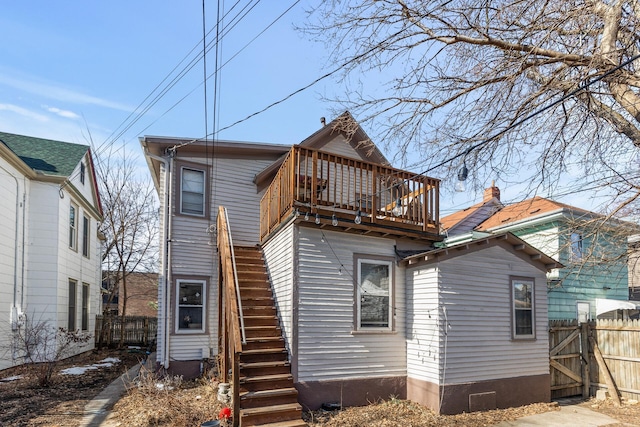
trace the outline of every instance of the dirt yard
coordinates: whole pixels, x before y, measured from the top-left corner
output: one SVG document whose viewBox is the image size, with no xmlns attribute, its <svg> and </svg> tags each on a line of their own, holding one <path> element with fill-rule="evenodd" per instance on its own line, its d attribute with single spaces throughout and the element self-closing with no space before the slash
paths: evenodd
<svg viewBox="0 0 640 427">
<path fill-rule="evenodd" d="M 0 427 L 23 426 L 71 427 L 79 425 L 87 402 L 98 394 L 110 383 L 139 362 L 141 355 L 127 351 L 109 350 L 111 351 L 93 351 L 61 361 L 58 365 L 52 379 L 52 385 L 46 388 L 39 387 L 33 374 L 35 370 L 24 367 L 18 367 L 0 371 Z M 121 362 L 95 369 L 91 369 L 79 375 L 70 374 L 66 375 L 60 374 L 63 369 L 92 365 L 108 358 L 118 358 Z M 21 378 L 11 381 L 1 381 L 4 379 L 17 376 Z"/>
</svg>

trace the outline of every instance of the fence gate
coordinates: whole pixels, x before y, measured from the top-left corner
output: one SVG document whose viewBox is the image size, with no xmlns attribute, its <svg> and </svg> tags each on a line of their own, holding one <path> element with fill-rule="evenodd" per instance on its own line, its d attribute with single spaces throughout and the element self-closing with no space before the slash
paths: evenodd
<svg viewBox="0 0 640 427">
<path fill-rule="evenodd" d="M 587 367 L 582 361 L 582 349 L 588 349 L 586 342 L 588 331 L 588 325 L 584 323 L 582 327 L 574 321 L 550 321 L 549 328 L 550 363 L 551 389 L 551 399 L 579 395 L 584 395 L 583 390 L 588 392 L 588 384 L 585 388 L 583 378 L 588 378 L 588 373 L 584 371 Z"/>
</svg>

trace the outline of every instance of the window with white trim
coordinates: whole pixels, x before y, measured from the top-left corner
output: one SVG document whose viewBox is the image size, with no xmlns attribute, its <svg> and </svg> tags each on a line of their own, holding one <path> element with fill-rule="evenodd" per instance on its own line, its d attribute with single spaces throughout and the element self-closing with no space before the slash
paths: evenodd
<svg viewBox="0 0 640 427">
<path fill-rule="evenodd" d="M 77 287 L 77 281 L 69 278 L 68 283 L 68 322 L 67 327 L 68 331 L 72 331 L 76 330 L 76 309 Z"/>
<path fill-rule="evenodd" d="M 205 208 L 205 170 L 199 170 L 188 167 L 181 167 L 181 177 L 180 212 L 183 214 L 201 216 L 205 216 L 206 209 Z"/>
<path fill-rule="evenodd" d="M 85 176 L 86 170 L 84 162 L 81 162 L 80 165 L 80 181 L 84 186 L 85 180 Z"/>
<path fill-rule="evenodd" d="M 512 296 L 512 331 L 514 339 L 529 338 L 535 338 L 534 285 L 534 280 L 529 278 L 511 278 Z"/>
<path fill-rule="evenodd" d="M 384 260 L 357 258 L 356 296 L 357 304 L 357 329 L 365 331 L 370 330 L 392 330 L 393 270 L 393 262 Z"/>
<path fill-rule="evenodd" d="M 89 246 L 90 242 L 90 222 L 88 217 L 84 216 L 83 217 L 82 242 L 82 253 L 85 257 L 89 258 L 90 254 Z"/>
<path fill-rule="evenodd" d="M 176 294 L 177 298 L 176 311 L 176 331 L 181 332 L 205 332 L 205 324 L 206 282 L 203 280 L 176 280 Z"/>
<path fill-rule="evenodd" d="M 81 329 L 84 331 L 88 330 L 89 322 L 89 295 L 90 285 L 86 283 L 83 283 L 82 288 L 82 301 L 81 324 Z"/>
<path fill-rule="evenodd" d="M 78 208 L 74 204 L 70 205 L 69 218 L 69 247 L 74 250 L 77 250 L 77 218 Z"/>
</svg>

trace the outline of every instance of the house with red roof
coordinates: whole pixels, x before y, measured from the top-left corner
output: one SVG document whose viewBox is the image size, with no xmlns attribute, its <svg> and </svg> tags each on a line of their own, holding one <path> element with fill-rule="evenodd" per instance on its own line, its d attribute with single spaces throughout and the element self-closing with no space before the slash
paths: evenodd
<svg viewBox="0 0 640 427">
<path fill-rule="evenodd" d="M 448 236 L 445 244 L 450 245 L 497 233 L 511 232 L 562 264 L 563 268 L 553 269 L 547 275 L 549 307 L 549 319 L 595 319 L 598 314 L 596 304 L 608 300 L 610 308 L 616 306 L 615 301 L 628 301 L 628 278 L 626 254 L 626 238 L 631 232 L 627 223 L 608 218 L 590 211 L 538 196 L 505 206 L 499 199 L 500 191 L 493 186 L 486 191 L 482 202 L 442 218 L 443 232 Z"/>
</svg>

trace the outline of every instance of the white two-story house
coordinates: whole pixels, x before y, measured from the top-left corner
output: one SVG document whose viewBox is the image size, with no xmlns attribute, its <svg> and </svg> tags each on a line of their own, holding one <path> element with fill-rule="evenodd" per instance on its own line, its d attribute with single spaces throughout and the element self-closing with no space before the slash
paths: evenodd
<svg viewBox="0 0 640 427">
<path fill-rule="evenodd" d="M 96 314 L 100 312 L 100 283 L 101 259 L 98 225 L 102 218 L 102 212 L 91 152 L 88 146 L 0 132 L 0 256 L 0 369 L 23 363 L 25 355 L 18 336 L 28 329 L 45 324 L 54 331 L 60 328 L 93 334 Z M 78 353 L 93 348 L 94 340 L 72 348 L 71 353 Z"/>
</svg>

